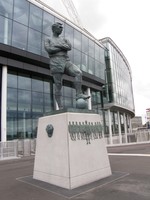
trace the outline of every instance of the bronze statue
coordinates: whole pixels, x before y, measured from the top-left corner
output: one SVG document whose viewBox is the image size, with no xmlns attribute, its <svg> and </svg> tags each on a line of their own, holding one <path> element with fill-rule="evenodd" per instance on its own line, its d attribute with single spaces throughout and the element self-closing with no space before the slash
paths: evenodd
<svg viewBox="0 0 150 200">
<path fill-rule="evenodd" d="M 53 34 L 52 38 L 46 38 L 45 43 L 45 49 L 48 53 L 50 60 L 50 69 L 53 76 L 54 81 L 55 85 L 55 98 L 58 104 L 60 110 L 61 109 L 63 108 L 62 103 L 62 93 L 61 95 L 62 82 L 63 74 L 66 74 L 75 78 L 74 83 L 74 84 L 76 91 L 76 99 L 88 99 L 90 96 L 83 94 L 82 91 L 81 87 L 82 81 L 82 71 L 75 65 L 71 62 L 67 53 L 67 52 L 71 50 L 71 44 L 67 39 L 59 37 L 63 30 L 63 28 L 62 24 L 57 22 L 58 23 L 53 24 L 52 26 L 52 30 Z"/>
</svg>

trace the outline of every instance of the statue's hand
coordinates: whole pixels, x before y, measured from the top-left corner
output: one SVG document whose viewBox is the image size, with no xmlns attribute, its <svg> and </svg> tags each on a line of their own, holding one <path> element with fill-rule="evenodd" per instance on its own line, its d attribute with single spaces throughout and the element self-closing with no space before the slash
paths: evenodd
<svg viewBox="0 0 150 200">
<path fill-rule="evenodd" d="M 58 47 L 64 50 L 68 50 L 67 51 L 71 50 L 71 43 L 66 39 L 64 39 L 60 41 L 54 46 L 57 47 Z"/>
<path fill-rule="evenodd" d="M 71 44 L 70 41 L 64 38 L 65 43 L 71 48 Z"/>
<path fill-rule="evenodd" d="M 46 51 L 51 54 L 54 54 L 61 51 L 61 50 L 60 46 L 55 46 L 51 40 L 50 39 L 46 39 L 45 42 L 44 46 Z"/>
</svg>

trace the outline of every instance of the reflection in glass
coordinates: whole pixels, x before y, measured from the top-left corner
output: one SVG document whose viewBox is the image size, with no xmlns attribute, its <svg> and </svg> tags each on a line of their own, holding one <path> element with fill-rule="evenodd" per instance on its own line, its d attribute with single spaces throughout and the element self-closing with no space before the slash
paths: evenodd
<svg viewBox="0 0 150 200">
<path fill-rule="evenodd" d="M 112 126 L 112 134 L 115 135 L 119 135 L 119 128 L 118 121 L 118 117 L 116 112 L 111 112 Z"/>
<path fill-rule="evenodd" d="M 7 115 L 7 140 L 10 140 L 17 139 L 17 117 L 13 116 L 13 112 L 11 112 L 12 116 L 10 116 L 10 113 L 8 113 L 9 117 Z"/>
<path fill-rule="evenodd" d="M 28 44 L 28 51 L 33 52 L 31 53 L 39 54 L 40 56 L 41 52 L 41 33 L 36 31 L 32 29 L 29 29 Z"/>
<path fill-rule="evenodd" d="M 24 76 L 21 74 L 18 75 L 13 72 L 9 71 L 8 78 L 7 77 L 8 82 L 7 87 L 8 85 L 7 104 L 7 116 L 8 130 L 7 137 L 10 141 L 10 139 L 21 138 L 32 138 L 36 137 L 37 131 L 37 122 L 38 118 L 43 116 L 43 114 L 46 114 L 53 110 L 53 101 L 52 99 L 50 87 L 51 83 L 49 80 L 40 80 L 35 77 L 32 77 L 32 82 L 30 76 L 24 74 Z M 31 89 L 31 85 L 32 83 L 32 88 Z M 18 79 L 18 83 L 17 85 L 17 81 Z"/>
<path fill-rule="evenodd" d="M 8 111 L 17 111 L 17 89 L 9 88 L 8 87 L 7 94 L 7 107 Z"/>
<path fill-rule="evenodd" d="M 43 93 L 33 92 L 32 93 L 32 111 L 34 112 L 38 112 L 43 113 Z"/>
<path fill-rule="evenodd" d="M 86 72 L 88 71 L 88 56 L 87 55 L 82 53 L 82 60 L 81 69 Z"/>
<path fill-rule="evenodd" d="M 6 17 L 12 18 L 13 8 L 13 0 L 0 0 L 0 14 L 5 16 Z"/>
<path fill-rule="evenodd" d="M 42 80 L 34 79 L 33 77 L 32 82 L 32 90 L 34 91 L 43 92 L 43 88 L 44 90 L 43 85 L 43 81 Z"/>
<path fill-rule="evenodd" d="M 89 57 L 89 66 L 88 73 L 90 74 L 94 74 L 95 73 L 95 69 L 94 60 L 93 58 Z"/>
<path fill-rule="evenodd" d="M 101 92 L 100 91 L 96 91 L 91 89 L 91 98 L 92 106 L 92 110 L 95 110 L 96 113 L 102 114 L 102 110 L 101 97 Z"/>
<path fill-rule="evenodd" d="M 132 86 L 132 79 L 130 71 L 130 67 L 124 58 L 117 50 L 118 49 L 114 49 L 113 45 L 110 44 L 111 54 L 110 53 L 111 64 L 112 82 L 113 93 L 114 99 L 114 103 L 116 103 L 129 109 L 134 111 L 134 104 Z M 123 128 L 122 129 L 123 131 Z"/>
<path fill-rule="evenodd" d="M 94 42 L 91 40 L 89 40 L 89 53 L 90 57 L 93 57 L 94 59 L 94 48 L 95 50 L 94 46 Z"/>
<path fill-rule="evenodd" d="M 72 95 L 72 88 L 71 87 L 63 86 L 63 96 L 68 97 L 70 97 L 71 99 Z"/>
<path fill-rule="evenodd" d="M 96 92 L 91 90 L 91 98 L 92 104 L 96 104 Z"/>
<path fill-rule="evenodd" d="M 101 63 L 100 64 L 100 78 L 104 80 L 105 78 L 105 65 Z"/>
<path fill-rule="evenodd" d="M 101 94 L 99 90 L 98 92 L 96 92 L 97 99 L 97 103 L 100 104 L 101 102 Z"/>
<path fill-rule="evenodd" d="M 73 99 L 75 94 L 74 95 L 75 89 L 72 88 L 67 86 L 63 86 L 63 105 L 65 108 L 69 108 L 74 107 L 73 103 Z"/>
<path fill-rule="evenodd" d="M 95 76 L 99 77 L 100 78 L 101 78 L 100 69 L 100 63 L 96 61 L 95 62 Z"/>
<path fill-rule="evenodd" d="M 26 50 L 27 40 L 27 27 L 18 23 L 14 22 L 13 24 L 13 28 L 12 41 L 12 45 L 23 50 Z"/>
<path fill-rule="evenodd" d="M 18 110 L 20 111 L 24 111 L 25 112 L 26 111 L 31 112 L 31 91 L 19 90 L 18 91 Z"/>
<path fill-rule="evenodd" d="M 82 52 L 85 52 L 83 53 L 88 54 L 88 44 L 89 40 L 86 36 L 82 34 Z"/>
<path fill-rule="evenodd" d="M 52 32 L 51 27 L 54 22 L 54 16 L 53 16 L 50 14 L 44 11 L 43 16 L 43 33 L 47 35 L 47 36 L 51 36 L 52 34 Z"/>
<path fill-rule="evenodd" d="M 16 21 L 21 23 L 25 25 L 28 25 L 28 21 L 29 9 L 29 2 L 24 0 L 14 0 L 14 20 L 16 20 Z"/>
<path fill-rule="evenodd" d="M 74 29 L 74 48 L 81 50 L 81 33 L 78 31 Z"/>
<path fill-rule="evenodd" d="M 51 97 L 50 94 L 44 94 L 44 113 L 48 113 L 53 110 Z"/>
<path fill-rule="evenodd" d="M 18 76 L 18 88 L 22 89 L 31 90 L 31 78 L 29 77 Z"/>
<path fill-rule="evenodd" d="M 50 93 L 51 91 L 50 85 L 50 81 L 48 82 L 49 81 L 44 81 L 44 93 Z"/>
<path fill-rule="evenodd" d="M 63 98 L 63 104 L 65 108 L 72 108 L 73 107 L 72 98 L 68 97 L 64 97 L 66 98 Z"/>
<path fill-rule="evenodd" d="M 65 38 L 69 40 L 73 48 L 73 28 L 70 26 L 66 24 L 65 25 Z"/>
<path fill-rule="evenodd" d="M 43 34 L 42 37 L 42 56 L 49 58 L 47 57 L 49 57 L 47 51 L 46 51 L 44 46 L 45 42 L 45 40 L 48 36 Z"/>
<path fill-rule="evenodd" d="M 30 4 L 30 10 L 29 25 L 30 27 L 39 31 L 42 31 L 42 10 L 36 6 L 35 6 L 32 4 Z"/>
<path fill-rule="evenodd" d="M 72 62 L 80 68 L 81 60 L 81 52 L 75 49 L 74 50 L 74 62 Z"/>
<path fill-rule="evenodd" d="M 95 59 L 98 61 L 100 61 L 100 51 L 101 47 L 96 44 L 95 45 Z M 104 51 L 104 50 L 103 49 L 103 51 Z"/>
<path fill-rule="evenodd" d="M 39 116 L 37 115 L 35 116 L 34 114 L 34 118 L 32 120 L 32 138 L 36 138 L 37 136 L 37 128 L 38 120 Z"/>
<path fill-rule="evenodd" d="M 8 87 L 17 88 L 17 75 L 15 74 L 8 74 L 7 77 L 7 85 Z"/>
<path fill-rule="evenodd" d="M 21 139 L 26 138 L 31 138 L 32 136 L 32 128 L 31 123 L 32 121 L 30 115 L 25 111 L 19 113 L 18 124 L 17 137 Z"/>
<path fill-rule="evenodd" d="M 104 49 L 100 48 L 100 62 L 104 64 L 105 64 L 105 53 Z"/>
<path fill-rule="evenodd" d="M 11 43 L 11 37 L 12 31 L 11 33 L 12 29 L 12 20 L 9 19 L 2 16 L 0 16 L 0 43 L 2 43 L 10 45 Z"/>
</svg>

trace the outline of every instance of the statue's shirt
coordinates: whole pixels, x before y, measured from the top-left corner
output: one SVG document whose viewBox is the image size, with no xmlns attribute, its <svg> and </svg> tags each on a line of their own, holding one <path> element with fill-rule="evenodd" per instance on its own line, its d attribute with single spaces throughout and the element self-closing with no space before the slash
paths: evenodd
<svg viewBox="0 0 150 200">
<path fill-rule="evenodd" d="M 57 37 L 59 38 L 46 39 L 45 44 L 45 48 L 49 55 L 50 59 L 50 68 L 52 73 L 64 73 L 65 68 L 68 66 L 69 66 L 70 60 L 68 56 L 67 51 L 71 50 L 71 45 L 69 41 L 63 38 L 61 38 Z"/>
</svg>

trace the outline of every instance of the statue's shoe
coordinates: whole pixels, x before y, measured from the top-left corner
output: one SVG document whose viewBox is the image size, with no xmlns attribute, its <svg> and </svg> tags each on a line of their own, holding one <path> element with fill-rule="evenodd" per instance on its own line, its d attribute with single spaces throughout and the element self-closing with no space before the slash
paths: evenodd
<svg viewBox="0 0 150 200">
<path fill-rule="evenodd" d="M 80 94 L 76 96 L 76 100 L 80 99 L 84 99 L 85 100 L 90 98 L 90 96 L 88 96 L 90 95 Z"/>
</svg>

